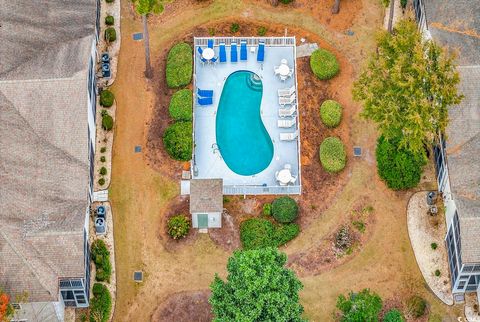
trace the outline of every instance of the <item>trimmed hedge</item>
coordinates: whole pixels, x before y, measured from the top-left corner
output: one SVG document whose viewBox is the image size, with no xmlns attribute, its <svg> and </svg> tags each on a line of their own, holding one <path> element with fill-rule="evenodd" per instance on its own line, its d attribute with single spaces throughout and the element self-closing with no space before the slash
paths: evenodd
<svg viewBox="0 0 480 322">
<path fill-rule="evenodd" d="M 178 122 L 169 126 L 164 133 L 163 138 L 164 145 L 166 150 L 171 157 L 177 160 L 183 161 L 187 161 L 191 159 L 192 155 L 193 142 L 192 135 L 192 122 Z"/>
<path fill-rule="evenodd" d="M 172 118 L 177 121 L 192 121 L 193 116 L 192 115 L 192 106 L 193 104 L 192 91 L 188 89 L 182 89 L 173 94 L 170 102 L 169 109 L 169 113 Z"/>
<path fill-rule="evenodd" d="M 423 166 L 427 163 L 423 155 L 417 155 L 398 146 L 398 140 L 391 140 L 387 141 L 382 135 L 378 140 L 377 144 L 376 153 L 377 167 L 378 173 L 382 180 L 384 180 L 389 188 L 395 190 L 400 190 L 409 189 L 417 186 L 420 181 L 423 170 Z"/>
<path fill-rule="evenodd" d="M 105 281 L 110 282 L 111 272 L 110 253 L 104 241 L 99 238 L 92 243 L 91 248 L 91 257 L 94 262 L 96 266 L 96 277 L 95 275 L 97 281 Z"/>
<path fill-rule="evenodd" d="M 102 116 L 102 126 L 104 130 L 109 131 L 113 128 L 114 121 L 112 117 L 107 113 Z"/>
<path fill-rule="evenodd" d="M 342 142 L 339 138 L 335 137 L 328 137 L 320 144 L 320 160 L 323 167 L 327 172 L 333 173 L 337 173 L 343 170 L 346 164 L 346 154 L 344 146 Z"/>
<path fill-rule="evenodd" d="M 105 24 L 109 26 L 114 25 L 114 17 L 110 15 L 109 15 L 105 17 Z"/>
<path fill-rule="evenodd" d="M 384 315 L 383 322 L 405 322 L 405 320 L 402 313 L 397 309 L 391 309 Z"/>
<path fill-rule="evenodd" d="M 332 78 L 338 74 L 339 70 L 339 64 L 334 54 L 324 49 L 316 49 L 312 54 L 310 58 L 310 65 L 313 72 L 319 79 L 323 80 L 327 80 Z"/>
<path fill-rule="evenodd" d="M 112 307 L 112 300 L 111 295 L 109 291 L 105 285 L 99 283 L 95 283 L 92 290 L 93 297 L 90 301 L 90 322 L 107 322 L 109 319 Z"/>
<path fill-rule="evenodd" d="M 284 197 L 280 197 L 274 200 L 272 204 L 272 215 L 278 222 L 283 223 L 289 223 L 295 220 L 298 215 L 298 206 L 295 200 L 289 197 L 285 196 Z"/>
<path fill-rule="evenodd" d="M 167 223 L 168 233 L 173 239 L 177 239 L 184 238 L 188 233 L 190 229 L 190 223 L 187 217 L 184 215 L 179 214 L 174 216 L 170 218 L 169 219 Z"/>
<path fill-rule="evenodd" d="M 192 50 L 189 44 L 185 43 L 180 43 L 173 46 L 170 50 L 168 54 L 166 68 L 166 78 L 167 84 L 169 88 L 176 88 L 188 85 L 191 81 L 193 69 L 193 65 Z"/>
<path fill-rule="evenodd" d="M 329 128 L 333 128 L 337 127 L 340 123 L 342 118 L 342 106 L 337 102 L 333 100 L 327 100 L 322 103 L 322 104 L 320 108 L 320 114 L 322 122 Z"/>
<path fill-rule="evenodd" d="M 116 31 L 114 27 L 109 27 L 105 29 L 105 33 L 104 36 L 106 41 L 109 42 L 114 42 L 116 39 Z"/>
<path fill-rule="evenodd" d="M 241 223 L 240 228 L 240 237 L 242 245 L 245 250 L 270 247 L 277 247 L 283 245 L 297 236 L 300 231 L 300 227 L 296 224 L 275 225 L 267 219 L 259 218 L 252 218 Z"/>
<path fill-rule="evenodd" d="M 100 94 L 100 105 L 107 108 L 112 106 L 114 102 L 114 95 L 111 91 L 107 90 L 103 90 Z"/>
</svg>

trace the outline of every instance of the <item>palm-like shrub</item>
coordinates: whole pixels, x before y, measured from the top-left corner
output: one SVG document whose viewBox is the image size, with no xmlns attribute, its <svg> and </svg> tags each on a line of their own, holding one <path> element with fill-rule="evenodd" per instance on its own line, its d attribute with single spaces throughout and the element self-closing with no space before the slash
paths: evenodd
<svg viewBox="0 0 480 322">
<path fill-rule="evenodd" d="M 177 121 L 192 121 L 192 106 L 193 104 L 192 91 L 188 89 L 182 89 L 173 94 L 170 102 L 169 109 L 169 113 L 172 118 Z"/>
<path fill-rule="evenodd" d="M 346 154 L 344 146 L 340 139 L 336 137 L 329 137 L 324 140 L 320 146 L 320 160 L 323 167 L 327 172 L 333 173 L 337 173 L 344 169 L 346 162 Z"/>
<path fill-rule="evenodd" d="M 192 155 L 193 142 L 192 135 L 192 122 L 178 122 L 169 126 L 164 133 L 163 138 L 164 145 L 166 150 L 171 157 L 177 160 L 183 161 L 187 161 L 191 159 Z"/>
<path fill-rule="evenodd" d="M 295 220 L 298 214 L 298 206 L 295 200 L 289 197 L 285 196 L 286 197 L 280 197 L 274 200 L 272 204 L 272 215 L 278 222 L 283 223 L 289 223 Z"/>
<path fill-rule="evenodd" d="M 316 49 L 312 54 L 310 58 L 310 65 L 313 72 L 319 79 L 323 80 L 327 80 L 332 78 L 338 74 L 339 70 L 339 64 L 334 54 L 324 49 Z"/>
<path fill-rule="evenodd" d="M 333 128 L 337 127 L 340 123 L 342 118 L 342 109 L 341 105 L 337 102 L 333 100 L 327 100 L 322 103 L 322 104 L 320 108 L 320 114 L 322 122 L 328 127 Z"/>
<path fill-rule="evenodd" d="M 174 239 L 180 239 L 185 237 L 188 233 L 190 229 L 190 222 L 186 216 L 184 215 L 179 214 L 172 217 L 168 220 L 167 226 L 168 230 L 168 234 Z"/>
</svg>

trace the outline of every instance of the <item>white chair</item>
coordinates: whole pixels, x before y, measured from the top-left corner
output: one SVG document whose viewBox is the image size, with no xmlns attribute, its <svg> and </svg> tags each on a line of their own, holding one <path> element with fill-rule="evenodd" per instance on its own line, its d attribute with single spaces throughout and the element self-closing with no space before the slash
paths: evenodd
<svg viewBox="0 0 480 322">
<path fill-rule="evenodd" d="M 296 107 L 293 103 L 290 108 L 280 108 L 278 111 L 279 117 L 288 117 L 292 116 L 295 112 L 296 111 Z"/>
<path fill-rule="evenodd" d="M 279 89 L 278 91 L 278 95 L 279 97 L 286 96 L 290 96 L 295 93 L 295 86 L 293 86 L 289 88 Z"/>
<path fill-rule="evenodd" d="M 280 75 L 280 80 L 284 82 L 288 79 L 288 76 Z"/>
<path fill-rule="evenodd" d="M 296 139 L 298 134 L 296 131 L 295 132 L 281 133 L 280 134 L 280 140 L 283 141 L 292 141 Z"/>
<path fill-rule="evenodd" d="M 294 184 L 296 182 L 297 178 L 297 176 L 292 176 L 291 180 L 290 181 L 291 184 Z"/>
<path fill-rule="evenodd" d="M 274 72 L 275 76 L 279 75 L 280 73 L 279 66 L 274 66 Z"/>
<path fill-rule="evenodd" d="M 280 128 L 288 128 L 292 127 L 295 123 L 295 119 L 279 119 L 277 122 L 277 126 Z"/>
<path fill-rule="evenodd" d="M 279 97 L 279 105 L 285 106 L 283 105 L 289 105 L 294 103 L 296 99 L 296 95 L 294 94 L 290 95 L 292 96 L 286 97 Z"/>
<path fill-rule="evenodd" d="M 290 169 L 292 168 L 291 164 L 287 163 L 284 165 L 284 169 L 292 170 Z"/>
</svg>

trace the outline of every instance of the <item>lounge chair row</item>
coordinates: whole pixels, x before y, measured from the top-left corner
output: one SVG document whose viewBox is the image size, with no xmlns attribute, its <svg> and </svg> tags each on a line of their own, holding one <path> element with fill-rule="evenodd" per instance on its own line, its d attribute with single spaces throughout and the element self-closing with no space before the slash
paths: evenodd
<svg viewBox="0 0 480 322">
<path fill-rule="evenodd" d="M 227 62 L 227 56 L 226 47 L 225 43 L 219 43 L 219 63 L 223 63 Z M 238 62 L 238 50 L 237 43 L 232 42 L 230 48 L 230 62 Z M 240 61 L 245 61 L 248 59 L 247 50 L 247 45 L 246 41 L 240 41 Z M 265 57 L 265 44 L 261 42 L 258 46 L 257 57 L 257 62 L 263 62 Z"/>
<path fill-rule="evenodd" d="M 204 106 L 213 104 L 213 90 L 203 90 L 198 88 L 197 91 L 197 100 L 198 104 Z"/>
</svg>

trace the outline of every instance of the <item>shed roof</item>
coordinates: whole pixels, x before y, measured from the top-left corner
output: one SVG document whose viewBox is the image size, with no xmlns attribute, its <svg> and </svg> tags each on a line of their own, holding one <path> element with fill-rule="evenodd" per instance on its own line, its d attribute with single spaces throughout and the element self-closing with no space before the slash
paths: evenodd
<svg viewBox="0 0 480 322">
<path fill-rule="evenodd" d="M 223 179 L 192 179 L 190 182 L 190 213 L 198 213 L 221 212 L 223 211 Z"/>
</svg>

